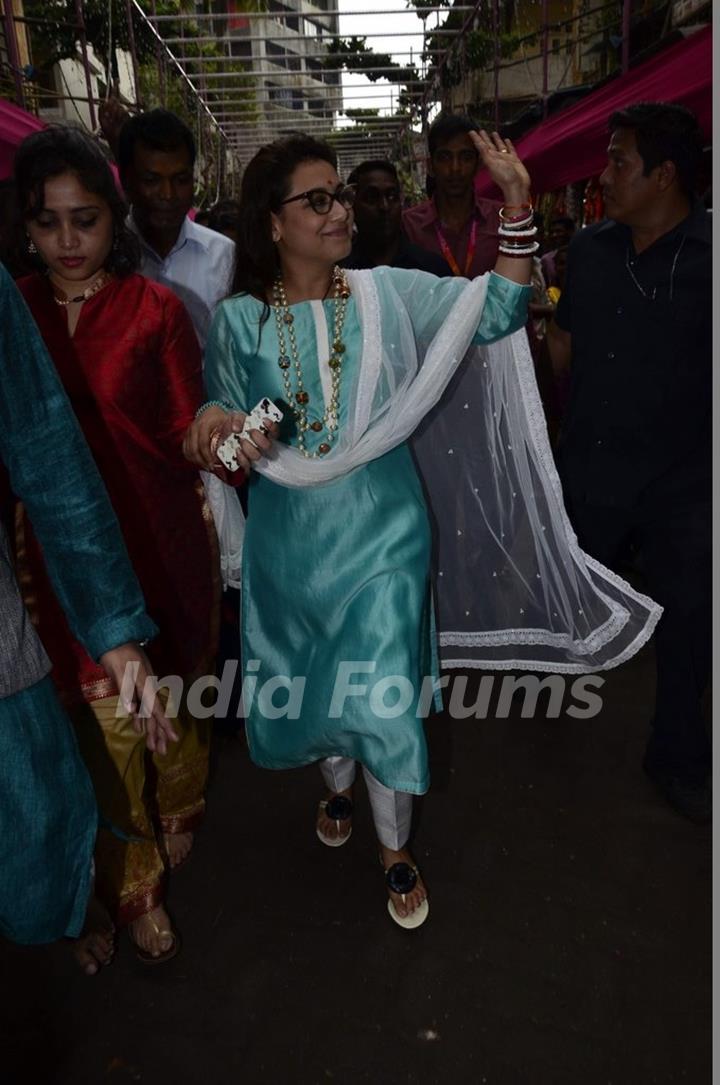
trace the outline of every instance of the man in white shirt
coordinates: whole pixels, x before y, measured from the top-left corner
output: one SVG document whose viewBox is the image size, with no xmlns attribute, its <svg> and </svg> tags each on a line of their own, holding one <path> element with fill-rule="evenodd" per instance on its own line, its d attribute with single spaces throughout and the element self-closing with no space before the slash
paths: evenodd
<svg viewBox="0 0 720 1085">
<path fill-rule="evenodd" d="M 167 110 L 156 109 L 127 118 L 121 126 L 117 140 L 117 159 L 123 188 L 131 205 L 130 224 L 140 239 L 142 256 L 141 273 L 169 287 L 185 303 L 203 349 L 206 341 L 213 312 L 218 302 L 230 293 L 234 269 L 235 245 L 228 237 L 195 223 L 187 217 L 193 201 L 195 145 L 192 133 L 180 118 Z"/>
</svg>

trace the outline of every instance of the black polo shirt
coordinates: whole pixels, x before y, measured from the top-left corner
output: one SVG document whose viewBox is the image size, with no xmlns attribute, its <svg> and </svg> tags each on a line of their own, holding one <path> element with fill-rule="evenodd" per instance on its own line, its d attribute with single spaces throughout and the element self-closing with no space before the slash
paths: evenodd
<svg viewBox="0 0 720 1085">
<path fill-rule="evenodd" d="M 628 508 L 637 502 L 648 488 L 689 500 L 709 493 L 712 383 L 711 220 L 699 202 L 684 221 L 636 256 L 629 228 L 609 220 L 581 231 L 569 246 L 566 282 L 556 313 L 557 324 L 572 335 L 570 399 L 559 442 L 558 462 L 566 491 L 575 500 Z"/>
</svg>

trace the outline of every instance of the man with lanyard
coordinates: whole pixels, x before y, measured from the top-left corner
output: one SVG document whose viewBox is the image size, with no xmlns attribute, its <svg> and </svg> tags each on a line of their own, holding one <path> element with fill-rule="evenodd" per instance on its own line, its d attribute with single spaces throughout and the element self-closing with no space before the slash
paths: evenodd
<svg viewBox="0 0 720 1085">
<path fill-rule="evenodd" d="M 565 287 L 547 335 L 555 368 L 570 367 L 570 401 L 561 432 L 558 459 L 567 508 L 582 548 L 611 568 L 628 545 L 634 545 L 649 594 L 665 608 L 656 633 L 657 686 L 653 727 L 642 767 L 674 808 L 694 821 L 708 821 L 710 814 L 710 747 L 701 704 L 710 673 L 711 561 L 711 222 L 693 191 L 703 143 L 695 116 L 679 105 L 643 102 L 611 115 L 608 164 L 600 178 L 608 219 L 577 234 L 569 248 Z"/>
<path fill-rule="evenodd" d="M 442 277 L 448 277 L 452 274 L 449 266 L 441 257 L 409 242 L 402 231 L 402 193 L 397 172 L 393 164 L 385 160 L 368 160 L 356 166 L 347 179 L 347 184 L 355 186 L 354 219 L 355 232 L 351 254 L 342 263 L 346 268 L 363 269 L 385 266 L 424 271 Z"/>
<path fill-rule="evenodd" d="M 429 160 L 428 171 L 434 183 L 434 197 L 406 211 L 403 216 L 403 230 L 411 243 L 441 256 L 449 266 L 453 275 L 473 278 L 493 269 L 497 254 L 500 203 L 476 196 L 474 180 L 479 164 L 478 155 L 467 133 L 479 130 L 472 118 L 459 115 L 440 115 L 430 127 L 428 137 Z"/>
<path fill-rule="evenodd" d="M 101 110 L 101 124 L 118 162 L 122 184 L 131 207 L 130 224 L 140 239 L 142 256 L 141 273 L 169 288 L 185 303 L 202 348 L 205 344 L 213 312 L 218 302 L 230 293 L 234 266 L 235 244 L 224 235 L 193 222 L 188 216 L 193 201 L 194 187 L 195 142 L 191 131 L 180 118 L 168 110 L 156 109 L 130 117 L 113 98 Z"/>
</svg>

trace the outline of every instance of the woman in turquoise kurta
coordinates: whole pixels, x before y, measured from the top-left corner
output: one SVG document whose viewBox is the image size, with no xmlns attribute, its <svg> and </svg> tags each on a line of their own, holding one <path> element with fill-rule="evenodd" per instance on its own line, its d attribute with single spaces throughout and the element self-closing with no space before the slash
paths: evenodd
<svg viewBox="0 0 720 1085">
<path fill-rule="evenodd" d="M 417 794 L 426 792 L 429 780 L 423 725 L 414 702 L 402 716 L 385 721 L 369 715 L 367 697 L 347 696 L 341 721 L 328 719 L 340 661 L 375 662 L 371 676 L 358 667 L 348 679 L 353 683 L 376 683 L 386 676 L 407 676 L 419 694 L 424 676 L 437 676 L 430 594 L 430 533 L 423 492 L 408 445 L 404 444 L 340 479 L 316 488 L 289 489 L 255 473 L 250 476 L 247 526 L 243 557 L 243 658 L 257 679 L 257 691 L 274 675 L 307 677 L 299 720 L 268 718 L 273 706 L 256 694 L 246 709 L 248 742 L 254 762 L 264 767 L 284 770 L 336 755 L 359 761 L 387 788 Z M 250 296 L 223 301 L 216 315 L 206 354 L 206 380 L 209 394 L 247 413 L 264 395 L 277 401 L 284 397 L 275 320 L 263 325 L 259 350 L 257 343 L 263 304 Z M 291 307 L 309 402 L 322 402 L 321 362 L 331 355 L 327 331 L 333 327 L 333 300 L 302 302 Z M 413 324 L 421 338 L 431 339 L 466 281 L 383 267 L 372 272 L 381 291 L 384 280 L 415 279 Z M 517 330 L 525 324 L 529 289 L 492 275 L 476 342 L 487 343 Z M 349 299 L 343 337 L 345 347 L 338 426 L 347 426 L 348 395 L 363 348 L 355 298 Z M 310 431 L 305 438 L 309 452 L 321 445 L 323 434 Z M 287 442 L 297 447 L 297 433 L 288 435 Z M 284 699 L 278 691 L 273 702 L 279 706 Z"/>
<path fill-rule="evenodd" d="M 350 796 L 355 761 L 363 765 L 386 869 L 413 864 L 406 847 L 412 795 L 426 792 L 429 781 L 420 694 L 437 674 L 430 581 L 430 530 L 422 488 L 407 444 L 403 444 L 334 481 L 298 489 L 282 486 L 254 472 L 250 477 L 247 526 L 243 554 L 242 653 L 246 675 L 255 678 L 255 695 L 245 703 L 250 754 L 257 765 L 284 769 L 319 761 L 330 793 L 318 816 L 318 836 L 335 847 L 350 835 L 335 796 Z M 364 330 L 352 287 L 332 269 L 350 248 L 351 194 L 340 188 L 332 152 L 321 143 L 297 137 L 262 150 L 246 171 L 243 192 L 246 251 L 240 250 L 236 286 L 241 293 L 226 300 L 217 310 L 206 352 L 206 385 L 213 399 L 246 414 L 264 397 L 283 402 L 291 423 L 280 438 L 311 457 L 325 454 L 336 433 L 348 426 L 350 403 L 363 351 Z M 391 283 L 408 299 L 408 314 L 417 340 L 431 341 L 467 282 L 383 267 L 370 272 L 381 295 Z M 488 343 L 519 329 L 526 320 L 529 292 L 521 266 L 530 261 L 505 260 L 503 269 L 516 279 L 492 275 L 475 342 Z M 428 912 L 424 885 L 390 878 L 391 916 L 404 925 L 418 925 Z M 366 691 L 382 683 L 408 683 L 417 694 L 406 710 L 388 717 L 372 711 Z M 514 166 L 509 203 L 524 203 L 523 169 L 516 156 L 479 137 L 479 152 L 494 161 L 507 153 Z M 270 270 L 261 268 L 258 242 L 248 244 L 248 229 L 264 224 L 278 254 Z M 327 424 L 334 379 L 327 359 L 341 354 L 335 426 Z M 309 403 L 306 416 L 287 405 L 290 375 L 298 382 Z M 205 434 L 222 422 L 220 408 L 210 407 L 196 425 Z M 290 689 L 280 694 L 278 676 L 304 681 L 295 699 Z M 252 433 L 261 452 L 269 447 L 265 436 Z M 260 453 L 243 445 L 248 454 L 247 463 Z M 327 298 L 334 280 L 336 297 Z"/>
</svg>

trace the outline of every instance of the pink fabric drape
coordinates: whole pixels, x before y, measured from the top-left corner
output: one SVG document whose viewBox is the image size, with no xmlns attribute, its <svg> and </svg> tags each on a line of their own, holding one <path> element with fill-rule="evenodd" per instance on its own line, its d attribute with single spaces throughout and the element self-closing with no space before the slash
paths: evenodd
<svg viewBox="0 0 720 1085">
<path fill-rule="evenodd" d="M 516 146 L 531 175 L 534 193 L 551 191 L 569 183 L 600 174 L 606 163 L 606 150 L 609 138 L 607 125 L 610 114 L 615 110 L 639 101 L 670 101 L 687 106 L 696 113 L 709 143 L 711 138 L 712 120 L 711 92 L 712 82 L 712 28 L 708 26 L 654 56 L 625 75 L 621 76 L 535 127 L 518 141 Z M 498 198 L 499 191 L 483 170 L 475 181 L 478 195 Z"/>
<path fill-rule="evenodd" d="M 0 99 L 0 180 L 10 177 L 12 173 L 15 153 L 18 146 L 30 134 L 47 126 L 45 121 L 9 102 Z M 119 181 L 119 175 L 115 163 L 110 164 L 118 189 L 122 191 Z"/>
<path fill-rule="evenodd" d="M 0 180 L 9 177 L 12 172 L 15 150 L 25 137 L 31 133 L 45 127 L 45 123 L 33 115 L 6 101 L 0 100 Z"/>
</svg>

